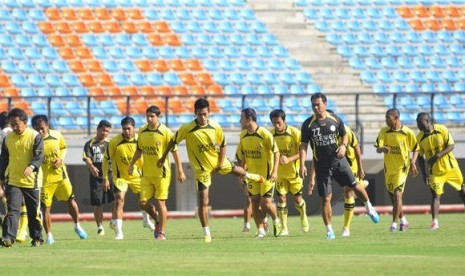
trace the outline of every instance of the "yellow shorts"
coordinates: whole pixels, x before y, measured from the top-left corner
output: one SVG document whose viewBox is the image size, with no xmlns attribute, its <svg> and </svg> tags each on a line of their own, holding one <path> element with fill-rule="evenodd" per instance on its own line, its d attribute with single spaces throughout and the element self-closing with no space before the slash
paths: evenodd
<svg viewBox="0 0 465 276">
<path fill-rule="evenodd" d="M 195 173 L 195 177 L 197 181 L 201 183 L 207 187 L 211 186 L 211 171 L 196 171 Z M 221 175 L 225 175 L 230 173 L 233 171 L 234 165 L 230 160 L 226 159 L 223 163 L 223 165 L 219 171 L 218 171 Z"/>
<path fill-rule="evenodd" d="M 406 181 L 408 174 L 402 173 L 398 173 L 394 174 L 386 174 L 385 177 L 385 182 L 387 189 L 389 193 L 393 194 L 396 189 L 398 189 L 403 193 L 405 186 Z"/>
<path fill-rule="evenodd" d="M 444 193 L 444 186 L 446 183 L 453 187 L 456 191 L 460 191 L 463 184 L 463 177 L 460 168 L 456 168 L 444 174 L 440 175 L 430 175 L 430 188 L 438 195 L 440 195 Z"/>
<path fill-rule="evenodd" d="M 67 201 L 74 197 L 72 186 L 69 179 L 64 179 L 64 180 L 56 182 L 44 184 L 41 190 L 41 201 L 44 206 L 51 207 L 53 200 L 54 195 L 58 201 Z"/>
<path fill-rule="evenodd" d="M 252 181 L 248 181 L 247 183 L 247 187 L 248 191 L 251 196 L 259 195 L 263 197 L 273 197 L 274 193 L 275 183 L 270 181 L 271 180 L 267 180 L 263 183 L 259 183 Z"/>
<path fill-rule="evenodd" d="M 303 182 L 302 178 L 298 177 L 294 177 L 296 178 L 278 178 L 276 182 L 276 190 L 279 195 L 285 195 L 289 193 L 293 195 L 295 195 L 302 194 Z"/>
<path fill-rule="evenodd" d="M 170 177 L 160 178 L 162 177 L 142 177 L 140 184 L 140 202 L 146 202 L 153 198 L 160 200 L 167 200 L 168 198 L 170 183 Z"/>
<path fill-rule="evenodd" d="M 120 191 L 125 192 L 127 192 L 129 186 L 131 190 L 134 194 L 139 194 L 140 192 L 140 179 L 127 180 L 122 178 L 117 178 L 114 182 L 115 187 Z"/>
</svg>

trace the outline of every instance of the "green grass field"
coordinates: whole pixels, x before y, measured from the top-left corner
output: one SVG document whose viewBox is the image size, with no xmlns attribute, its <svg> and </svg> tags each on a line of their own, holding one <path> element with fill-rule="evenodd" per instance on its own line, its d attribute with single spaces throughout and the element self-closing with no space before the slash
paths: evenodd
<svg viewBox="0 0 465 276">
<path fill-rule="evenodd" d="M 149 230 L 142 228 L 142 221 L 124 221 L 125 240 L 119 241 L 114 240 L 114 235 L 105 221 L 106 235 L 102 237 L 96 235 L 95 223 L 84 221 L 83 226 L 89 233 L 88 240 L 79 240 L 74 232 L 72 222 L 52 224 L 56 244 L 33 248 L 28 244 L 15 244 L 13 248 L 0 248 L 0 270 L 2 275 L 39 274 L 55 274 L 59 275 L 82 274 L 92 275 L 113 274 L 135 275 L 152 273 L 166 275 L 206 274 L 223 275 L 240 274 L 245 275 L 284 274 L 293 275 L 324 274 L 365 275 L 396 274 L 431 275 L 435 274 L 452 275 L 465 274 L 461 264 L 465 255 L 465 214 L 442 214 L 440 218 L 441 229 L 433 232 L 429 229 L 430 223 L 430 215 L 409 215 L 410 229 L 406 232 L 389 233 L 389 229 L 391 218 L 383 215 L 379 224 L 374 224 L 365 216 L 354 217 L 349 238 L 341 238 L 340 231 L 343 221 L 342 216 L 334 217 L 333 224 L 337 235 L 335 240 L 329 241 L 325 239 L 325 230 L 320 216 L 310 216 L 311 229 L 308 233 L 302 234 L 297 216 L 290 218 L 289 224 L 290 236 L 277 238 L 271 235 L 264 239 L 254 239 L 254 229 L 248 234 L 242 234 L 242 218 L 211 219 L 213 242 L 209 244 L 204 243 L 200 225 L 197 219 L 186 219 L 168 220 L 167 241 L 156 241 Z"/>
</svg>

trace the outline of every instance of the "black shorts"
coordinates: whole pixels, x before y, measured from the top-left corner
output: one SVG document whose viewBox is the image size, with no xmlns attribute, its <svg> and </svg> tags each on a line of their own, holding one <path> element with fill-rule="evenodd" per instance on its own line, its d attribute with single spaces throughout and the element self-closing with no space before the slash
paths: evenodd
<svg viewBox="0 0 465 276">
<path fill-rule="evenodd" d="M 103 189 L 103 180 L 92 177 L 90 177 L 90 197 L 91 205 L 94 206 L 100 206 L 103 204 L 112 202 L 114 199 L 113 191 L 114 187 L 112 180 L 110 180 L 110 188 L 106 193 Z"/>
<path fill-rule="evenodd" d="M 342 186 L 354 187 L 358 184 L 355 177 L 346 158 L 343 158 L 333 162 L 332 166 L 330 167 L 316 168 L 316 178 L 318 190 L 318 194 L 320 197 L 324 197 L 332 193 L 332 183 L 334 179 L 336 181 Z"/>
</svg>

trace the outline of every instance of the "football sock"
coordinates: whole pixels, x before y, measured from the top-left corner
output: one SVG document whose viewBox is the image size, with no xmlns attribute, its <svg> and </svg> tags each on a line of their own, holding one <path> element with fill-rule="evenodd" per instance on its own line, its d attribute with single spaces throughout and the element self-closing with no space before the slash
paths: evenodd
<svg viewBox="0 0 465 276">
<path fill-rule="evenodd" d="M 27 212 L 25 205 L 22 205 L 20 211 L 21 211 L 20 216 L 18 230 L 18 234 L 17 236 L 21 237 L 26 236 L 27 232 L 28 221 Z"/>
<path fill-rule="evenodd" d="M 141 211 L 144 224 L 148 224 L 150 221 L 150 219 L 148 213 L 145 211 Z"/>
<path fill-rule="evenodd" d="M 287 229 L 287 222 L 288 212 L 287 203 L 285 202 L 281 203 L 278 203 L 278 215 L 281 221 L 282 221 L 282 226 L 283 224 L 284 229 Z"/>
<path fill-rule="evenodd" d="M 408 223 L 408 222 L 405 216 L 404 216 L 400 218 L 400 222 L 403 224 Z"/>
<path fill-rule="evenodd" d="M 264 235 L 266 235 L 266 232 L 264 228 L 258 228 L 258 233 Z"/>
<path fill-rule="evenodd" d="M 209 226 L 205 226 L 207 227 L 203 227 L 203 232 L 205 236 L 211 236 L 211 232 L 210 231 Z"/>
<path fill-rule="evenodd" d="M 334 232 L 332 227 L 331 224 L 327 224 L 329 225 L 326 225 L 327 232 Z"/>
<path fill-rule="evenodd" d="M 116 219 L 115 221 L 116 233 L 118 234 L 122 233 L 122 226 L 123 220 L 121 219 Z"/>
<path fill-rule="evenodd" d="M 48 232 L 50 233 L 47 233 L 47 238 L 53 238 L 53 236 L 52 232 Z"/>
<path fill-rule="evenodd" d="M 244 227 L 250 229 L 250 222 L 246 222 L 248 223 L 244 223 Z"/>
<path fill-rule="evenodd" d="M 74 227 L 77 229 L 81 229 L 80 223 L 78 222 L 76 223 L 74 223 Z"/>
<path fill-rule="evenodd" d="M 373 207 L 370 201 L 369 200 L 365 202 L 366 209 L 368 213 L 372 210 Z"/>
<path fill-rule="evenodd" d="M 345 228 L 349 228 L 353 216 L 355 204 L 355 200 L 354 197 L 349 197 L 351 198 L 345 198 L 344 203 L 344 226 Z"/>
<path fill-rule="evenodd" d="M 302 199 L 300 205 L 296 203 L 295 206 L 295 207 L 299 213 L 300 215 L 300 219 L 303 220 L 304 220 L 307 215 L 306 212 L 306 203 L 304 199 Z"/>
<path fill-rule="evenodd" d="M 392 228 L 396 228 L 397 230 L 397 223 L 396 222 L 392 222 L 391 226 Z"/>
<path fill-rule="evenodd" d="M 439 225 L 438 219 L 436 218 L 432 220 L 432 222 L 438 225 Z"/>
</svg>

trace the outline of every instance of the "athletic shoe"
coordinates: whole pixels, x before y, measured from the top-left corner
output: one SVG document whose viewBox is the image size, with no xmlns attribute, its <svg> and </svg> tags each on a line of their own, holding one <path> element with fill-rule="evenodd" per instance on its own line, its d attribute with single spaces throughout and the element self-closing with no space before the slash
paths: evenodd
<svg viewBox="0 0 465 276">
<path fill-rule="evenodd" d="M 390 227 L 389 231 L 392 232 L 396 232 L 397 231 L 397 227 L 393 226 L 390 226 Z"/>
<path fill-rule="evenodd" d="M 31 242 L 31 246 L 34 247 L 39 247 L 43 244 L 43 240 L 39 239 L 41 240 L 32 240 Z"/>
<path fill-rule="evenodd" d="M 280 236 L 289 236 L 289 233 L 287 229 L 285 230 L 283 230 Z"/>
<path fill-rule="evenodd" d="M 255 238 L 265 238 L 266 236 L 266 234 L 264 233 L 257 233 L 255 236 Z"/>
<path fill-rule="evenodd" d="M 102 236 L 106 235 L 105 234 L 104 228 L 98 228 L 97 233 L 97 235 Z"/>
<path fill-rule="evenodd" d="M 166 237 L 164 233 L 160 232 L 157 236 L 156 240 L 166 240 Z"/>
<path fill-rule="evenodd" d="M 13 244 L 13 242 L 11 240 L 7 239 L 3 239 L 0 241 L 0 245 L 3 247 L 7 248 L 11 248 Z"/>
<path fill-rule="evenodd" d="M 46 242 L 46 244 L 54 244 L 55 242 L 53 236 L 49 236 L 51 237 L 47 237 Z"/>
<path fill-rule="evenodd" d="M 407 231 L 407 230 L 409 227 L 409 223 L 407 222 L 405 223 L 401 223 L 400 226 L 400 231 Z"/>
<path fill-rule="evenodd" d="M 77 235 L 78 235 L 80 239 L 86 239 L 88 236 L 86 232 L 81 228 L 75 228 L 74 230 Z"/>
<path fill-rule="evenodd" d="M 371 209 L 368 214 L 369 214 L 369 215 L 371 219 L 374 223 L 378 223 L 379 221 L 379 216 L 377 212 L 374 208 L 371 208 Z"/>
<path fill-rule="evenodd" d="M 342 237 L 348 237 L 350 236 L 350 232 L 349 228 L 345 228 L 345 226 L 342 231 Z"/>
<path fill-rule="evenodd" d="M 210 235 L 206 235 L 205 237 L 204 235 L 204 242 L 207 243 L 211 243 L 212 241 L 212 239 Z"/>
<path fill-rule="evenodd" d="M 259 183 L 264 183 L 265 181 L 265 179 L 260 175 L 252 173 L 247 173 L 245 177 L 249 180 Z"/>
<path fill-rule="evenodd" d="M 431 230 L 438 230 L 439 228 L 439 224 L 434 222 L 431 224 Z"/>
<path fill-rule="evenodd" d="M 22 234 L 18 234 L 16 238 L 16 242 L 21 243 L 25 242 L 27 238 L 27 237 L 26 233 L 20 233 Z"/>
<path fill-rule="evenodd" d="M 281 222 L 277 223 L 273 223 L 273 233 L 275 237 L 279 237 L 282 233 L 284 229 Z"/>
<path fill-rule="evenodd" d="M 154 233 L 154 238 L 157 239 L 160 232 L 160 227 L 158 222 L 155 226 Z"/>
<path fill-rule="evenodd" d="M 123 240 L 124 238 L 124 236 L 121 232 L 119 235 L 118 233 L 115 237 L 115 240 Z"/>
<path fill-rule="evenodd" d="M 326 239 L 331 240 L 335 239 L 335 235 L 333 231 L 329 231 L 331 232 L 327 232 L 327 234 Z"/>
<path fill-rule="evenodd" d="M 246 227 L 245 225 L 242 230 L 243 233 L 247 233 L 250 232 L 250 228 Z"/>
<path fill-rule="evenodd" d="M 144 228 L 149 228 L 150 231 L 154 231 L 155 229 L 155 227 L 151 221 L 147 221 L 149 222 L 144 222 L 143 225 Z"/>
<path fill-rule="evenodd" d="M 302 228 L 302 231 L 306 233 L 307 232 L 309 231 L 309 224 L 307 216 L 305 215 L 303 219 L 301 218 L 300 220 Z"/>
</svg>

